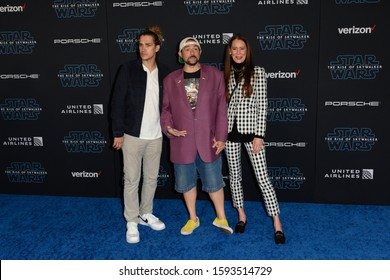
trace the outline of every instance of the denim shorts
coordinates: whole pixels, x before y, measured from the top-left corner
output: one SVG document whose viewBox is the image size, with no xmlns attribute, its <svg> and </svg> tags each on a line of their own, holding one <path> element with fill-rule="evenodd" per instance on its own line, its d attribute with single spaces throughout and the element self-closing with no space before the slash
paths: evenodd
<svg viewBox="0 0 390 280">
<path fill-rule="evenodd" d="M 202 190 L 206 192 L 216 192 L 225 186 L 223 179 L 222 172 L 222 163 L 221 156 L 217 157 L 219 158 L 213 162 L 209 163 L 203 162 L 198 153 L 194 162 L 189 164 L 174 164 L 175 184 L 175 190 L 180 193 L 184 193 L 190 190 L 197 185 L 198 173 L 200 177 L 202 185 Z"/>
</svg>

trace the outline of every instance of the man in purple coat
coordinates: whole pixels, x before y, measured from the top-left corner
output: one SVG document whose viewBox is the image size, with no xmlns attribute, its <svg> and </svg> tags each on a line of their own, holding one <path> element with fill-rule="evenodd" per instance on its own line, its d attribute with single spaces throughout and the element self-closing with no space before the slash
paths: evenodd
<svg viewBox="0 0 390 280">
<path fill-rule="evenodd" d="M 180 42 L 178 55 L 184 63 L 184 67 L 173 72 L 164 79 L 164 89 L 162 113 L 160 118 L 162 130 L 170 139 L 170 159 L 174 163 L 175 183 L 175 190 L 183 195 L 190 218 L 180 232 L 184 235 L 189 235 L 201 224 L 196 212 L 197 184 L 198 172 L 202 183 L 202 190 L 208 193 L 215 207 L 216 217 L 212 224 L 228 234 L 232 233 L 225 216 L 223 187 L 225 186 L 222 175 L 222 162 L 220 154 L 224 148 L 227 137 L 227 113 L 223 73 L 214 67 L 199 64 L 201 52 L 201 47 L 196 38 L 187 37 Z"/>
</svg>

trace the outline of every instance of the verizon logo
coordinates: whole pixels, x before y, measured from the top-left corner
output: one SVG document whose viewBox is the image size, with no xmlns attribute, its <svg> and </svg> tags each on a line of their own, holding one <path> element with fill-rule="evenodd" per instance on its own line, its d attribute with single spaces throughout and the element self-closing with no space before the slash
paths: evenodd
<svg viewBox="0 0 390 280">
<path fill-rule="evenodd" d="M 26 3 L 22 4 L 24 5 L 14 6 L 9 6 L 11 5 L 4 6 L 0 6 L 0 12 L 4 13 L 13 12 L 22 12 L 24 11 L 26 7 Z"/>
<path fill-rule="evenodd" d="M 97 172 L 89 172 L 85 171 L 79 172 L 71 172 L 72 177 L 75 178 L 99 178 L 101 174 L 101 170 Z"/>
<path fill-rule="evenodd" d="M 370 34 L 375 30 L 376 26 L 376 24 L 371 27 L 356 27 L 354 26 L 350 27 L 338 28 L 339 35 L 340 34 Z"/>
<path fill-rule="evenodd" d="M 268 78 L 273 79 L 292 79 L 297 78 L 300 74 L 300 69 L 299 69 L 295 72 L 284 72 L 280 71 L 276 72 L 266 72 L 266 75 L 265 73 L 267 80 Z"/>
</svg>

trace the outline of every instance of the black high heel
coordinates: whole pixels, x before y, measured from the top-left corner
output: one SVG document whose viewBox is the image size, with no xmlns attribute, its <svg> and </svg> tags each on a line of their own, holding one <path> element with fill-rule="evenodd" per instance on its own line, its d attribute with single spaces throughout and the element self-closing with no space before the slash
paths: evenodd
<svg viewBox="0 0 390 280">
<path fill-rule="evenodd" d="M 241 234 L 245 232 L 245 228 L 247 223 L 245 220 L 245 222 L 243 221 L 239 221 L 236 225 L 235 229 L 235 233 L 240 234 Z"/>
<path fill-rule="evenodd" d="M 275 242 L 277 245 L 284 244 L 286 239 L 284 233 L 281 231 L 276 231 L 274 237 Z"/>
</svg>

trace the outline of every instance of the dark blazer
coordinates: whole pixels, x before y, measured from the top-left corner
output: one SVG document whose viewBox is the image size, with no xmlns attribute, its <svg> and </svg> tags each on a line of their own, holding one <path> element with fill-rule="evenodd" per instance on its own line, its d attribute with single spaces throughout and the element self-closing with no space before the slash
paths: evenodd
<svg viewBox="0 0 390 280">
<path fill-rule="evenodd" d="M 146 92 L 147 73 L 144 71 L 141 58 L 133 61 L 122 64 L 118 70 L 117 77 L 113 89 L 113 94 L 111 104 L 111 114 L 113 137 L 122 137 L 125 133 L 135 137 L 139 137 L 141 127 L 144 108 Z M 165 66 L 157 62 L 159 81 L 159 94 L 160 100 L 159 105 L 161 114 L 163 90 L 163 79 L 169 74 L 169 69 Z"/>
<path fill-rule="evenodd" d="M 227 137 L 227 114 L 224 79 L 221 71 L 214 67 L 202 65 L 199 86 L 199 93 L 195 112 L 193 112 L 189 104 L 186 94 L 184 82 L 184 73 L 182 69 L 176 70 L 166 77 L 164 81 L 164 91 L 162 115 L 160 119 L 163 132 L 170 138 L 170 158 L 172 162 L 179 164 L 186 164 L 194 162 L 198 151 L 201 158 L 204 162 L 213 162 L 220 156 L 215 154 L 216 150 L 212 148 L 214 137 L 216 141 L 226 141 Z M 167 132 L 167 125 L 179 130 L 187 130 L 187 135 L 183 137 L 171 137 Z"/>
</svg>

